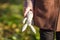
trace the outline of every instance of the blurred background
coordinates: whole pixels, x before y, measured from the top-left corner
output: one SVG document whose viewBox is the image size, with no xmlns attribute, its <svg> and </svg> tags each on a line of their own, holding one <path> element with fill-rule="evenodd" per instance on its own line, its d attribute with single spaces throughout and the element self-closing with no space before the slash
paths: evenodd
<svg viewBox="0 0 60 40">
<path fill-rule="evenodd" d="M 22 20 L 24 19 L 23 14 L 23 2 L 25 1 L 21 0 L 0 0 L 0 40 L 39 40 L 40 39 L 39 35 L 40 37 L 39 32 L 39 28 L 35 26 L 34 26 L 37 32 L 36 34 L 33 33 L 29 27 L 28 27 L 26 31 L 22 32 L 21 33 L 22 26 L 23 28 Z"/>
</svg>

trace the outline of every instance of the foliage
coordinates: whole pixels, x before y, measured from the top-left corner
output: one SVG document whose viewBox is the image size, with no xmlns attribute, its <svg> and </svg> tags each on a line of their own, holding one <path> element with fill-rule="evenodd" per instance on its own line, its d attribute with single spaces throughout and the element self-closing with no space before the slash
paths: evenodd
<svg viewBox="0 0 60 40">
<path fill-rule="evenodd" d="M 34 27 L 36 28 L 37 32 L 35 35 L 28 26 L 27 30 L 25 32 L 21 32 L 21 30 L 23 26 L 22 22 L 23 18 L 23 0 L 0 0 L 0 40 L 39 40 L 40 39 L 39 36 L 39 27 L 38 29 L 35 25 Z"/>
</svg>

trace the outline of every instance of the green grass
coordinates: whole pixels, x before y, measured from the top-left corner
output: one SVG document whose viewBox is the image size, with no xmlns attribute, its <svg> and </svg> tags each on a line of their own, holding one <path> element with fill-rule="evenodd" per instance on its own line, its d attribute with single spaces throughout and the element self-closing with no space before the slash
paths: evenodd
<svg viewBox="0 0 60 40">
<path fill-rule="evenodd" d="M 39 34 L 39 28 L 35 26 L 34 26 L 37 32 L 35 35 L 28 26 L 27 30 L 25 32 L 21 32 L 21 30 L 23 26 L 22 22 L 23 18 L 23 0 L 20 1 L 21 0 L 10 0 L 9 0 L 9 4 L 8 2 L 4 3 L 0 3 L 1 4 L 0 7 L 0 30 L 1 28 L 0 33 L 1 31 L 0 38 L 2 40 L 39 40 L 40 39 Z M 21 2 L 19 4 L 19 1 Z M 3 1 L 5 0 L 1 0 Z"/>
</svg>

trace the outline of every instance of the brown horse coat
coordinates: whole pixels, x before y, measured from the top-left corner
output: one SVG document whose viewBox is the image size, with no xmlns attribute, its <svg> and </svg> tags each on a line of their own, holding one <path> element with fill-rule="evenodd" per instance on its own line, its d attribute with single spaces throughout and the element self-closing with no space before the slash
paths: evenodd
<svg viewBox="0 0 60 40">
<path fill-rule="evenodd" d="M 34 19 L 35 25 L 36 25 L 42 29 L 51 30 L 55 30 L 56 29 L 58 17 L 59 13 L 57 12 L 59 12 L 58 3 L 57 4 L 58 0 L 57 1 L 55 0 L 36 0 L 34 6 L 35 4 L 34 15 Z"/>
<path fill-rule="evenodd" d="M 59 15 L 58 19 L 57 30 L 55 31 L 60 32 L 60 0 L 59 1 Z"/>
<path fill-rule="evenodd" d="M 59 11 L 59 17 L 58 19 L 57 30 L 55 31 L 60 32 L 60 13 Z"/>
</svg>

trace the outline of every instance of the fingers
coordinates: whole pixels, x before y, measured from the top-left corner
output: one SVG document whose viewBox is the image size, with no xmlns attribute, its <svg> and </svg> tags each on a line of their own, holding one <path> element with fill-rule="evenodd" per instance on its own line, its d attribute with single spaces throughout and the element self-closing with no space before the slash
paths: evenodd
<svg viewBox="0 0 60 40">
<path fill-rule="evenodd" d="M 26 10 L 24 14 L 24 18 L 30 9 L 29 6 L 27 9 L 26 7 Z"/>
<path fill-rule="evenodd" d="M 24 18 L 31 9 L 32 11 L 32 8 L 31 7 L 27 7 L 25 13 L 24 14 Z"/>
</svg>

